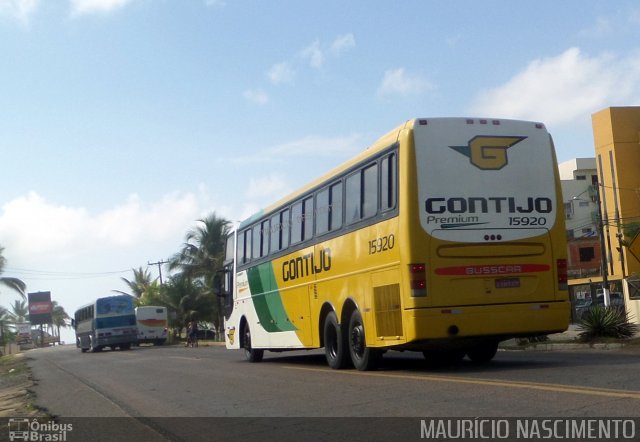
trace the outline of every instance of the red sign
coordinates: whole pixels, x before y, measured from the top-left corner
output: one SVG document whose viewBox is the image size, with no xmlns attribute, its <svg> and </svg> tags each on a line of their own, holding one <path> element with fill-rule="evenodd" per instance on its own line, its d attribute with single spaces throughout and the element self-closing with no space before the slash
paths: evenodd
<svg viewBox="0 0 640 442">
<path fill-rule="evenodd" d="M 545 264 L 523 264 L 506 264 L 461 266 L 437 268 L 435 270 L 436 275 L 448 276 L 491 276 L 532 273 L 541 272 L 545 272 L 550 270 L 550 266 Z"/>
<path fill-rule="evenodd" d="M 52 312 L 51 293 L 49 292 L 28 293 L 29 311 L 29 319 L 30 323 L 35 325 L 42 324 L 50 324 L 52 321 Z"/>
</svg>

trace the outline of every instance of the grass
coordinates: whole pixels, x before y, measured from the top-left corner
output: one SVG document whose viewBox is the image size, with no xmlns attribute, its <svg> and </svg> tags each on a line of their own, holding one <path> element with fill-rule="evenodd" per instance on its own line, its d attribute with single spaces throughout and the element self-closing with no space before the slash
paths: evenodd
<svg viewBox="0 0 640 442">
<path fill-rule="evenodd" d="M 18 354 L 16 355 L 9 355 L 0 357 L 0 417 L 43 417 L 48 415 L 35 405 L 35 396 L 31 389 L 33 385 L 33 381 L 24 354 Z"/>
</svg>

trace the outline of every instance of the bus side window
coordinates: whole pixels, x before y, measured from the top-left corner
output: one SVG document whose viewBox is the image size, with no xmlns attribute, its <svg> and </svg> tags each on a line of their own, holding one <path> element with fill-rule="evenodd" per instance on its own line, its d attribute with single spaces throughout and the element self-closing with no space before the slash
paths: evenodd
<svg viewBox="0 0 640 442">
<path fill-rule="evenodd" d="M 255 259 L 260 258 L 261 242 L 261 228 L 260 224 L 256 224 L 252 230 L 253 237 L 252 241 L 252 258 Z"/>
<path fill-rule="evenodd" d="M 342 228 L 343 201 L 342 188 L 342 183 L 338 182 L 330 187 L 330 206 L 329 204 L 330 211 L 329 226 L 329 230 L 333 231 Z"/>
<path fill-rule="evenodd" d="M 280 219 L 281 214 L 279 213 L 271 217 L 270 240 L 270 247 L 271 253 L 277 252 L 277 251 L 281 250 L 281 239 L 282 225 Z"/>
<path fill-rule="evenodd" d="M 245 261 L 245 237 L 244 232 L 239 232 L 237 236 L 238 240 L 237 249 L 237 255 L 236 259 L 238 264 L 243 264 Z"/>
<path fill-rule="evenodd" d="M 374 216 L 377 214 L 378 204 L 378 165 L 376 163 L 363 169 L 362 180 L 363 189 L 362 194 L 362 218 L 369 218 Z"/>
<path fill-rule="evenodd" d="M 251 258 L 251 233 L 252 233 L 251 229 L 247 229 L 238 235 L 238 245 L 237 249 L 238 257 L 237 255 L 238 264 L 245 264 L 249 262 Z"/>
<path fill-rule="evenodd" d="M 301 201 L 294 204 L 291 209 L 291 244 L 296 244 L 302 241 L 303 230 L 303 205 L 302 201 Z"/>
<path fill-rule="evenodd" d="M 303 235 L 302 240 L 305 241 L 311 239 L 313 236 L 313 227 L 314 219 L 313 221 L 314 205 L 314 200 L 312 196 L 303 200 L 303 208 L 302 225 Z"/>
<path fill-rule="evenodd" d="M 358 172 L 346 178 L 346 195 L 345 208 L 346 224 L 350 224 L 360 220 L 361 216 L 361 173 Z"/>
<path fill-rule="evenodd" d="M 329 231 L 330 219 L 330 190 L 328 186 L 318 192 L 316 196 L 316 210 L 315 212 L 316 234 L 319 235 Z"/>
<path fill-rule="evenodd" d="M 396 154 L 392 153 L 381 160 L 381 168 L 380 172 L 381 178 L 381 210 L 386 211 L 395 208 L 397 195 L 396 172 Z"/>
<path fill-rule="evenodd" d="M 290 242 L 290 219 L 289 215 L 290 213 L 289 209 L 286 209 L 281 212 L 281 239 L 280 250 L 285 249 L 289 246 Z"/>
<path fill-rule="evenodd" d="M 270 227 L 269 229 L 270 221 L 266 220 L 261 223 L 260 235 L 261 239 L 260 252 L 261 257 L 267 256 L 269 252 L 269 239 Z"/>
</svg>

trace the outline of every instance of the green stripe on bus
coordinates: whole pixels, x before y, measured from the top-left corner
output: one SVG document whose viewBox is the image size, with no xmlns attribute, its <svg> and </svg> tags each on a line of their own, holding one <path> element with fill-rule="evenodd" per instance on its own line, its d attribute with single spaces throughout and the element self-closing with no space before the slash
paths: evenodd
<svg viewBox="0 0 640 442">
<path fill-rule="evenodd" d="M 253 302 L 261 325 L 268 332 L 293 331 L 297 328 L 289 321 L 280 295 L 272 268 L 271 263 L 265 263 L 252 268 L 248 269 L 247 273 L 249 285 Z"/>
</svg>

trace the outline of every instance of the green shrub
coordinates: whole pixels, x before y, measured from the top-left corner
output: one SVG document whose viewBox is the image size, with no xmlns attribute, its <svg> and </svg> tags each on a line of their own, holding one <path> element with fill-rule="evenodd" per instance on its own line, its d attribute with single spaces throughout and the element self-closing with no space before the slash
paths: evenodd
<svg viewBox="0 0 640 442">
<path fill-rule="evenodd" d="M 630 322 L 630 318 L 623 310 L 614 307 L 594 306 L 587 310 L 583 316 L 578 326 L 580 339 L 587 341 L 596 338 L 629 338 L 633 337 L 639 326 Z"/>
</svg>

